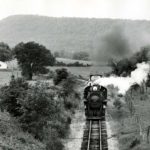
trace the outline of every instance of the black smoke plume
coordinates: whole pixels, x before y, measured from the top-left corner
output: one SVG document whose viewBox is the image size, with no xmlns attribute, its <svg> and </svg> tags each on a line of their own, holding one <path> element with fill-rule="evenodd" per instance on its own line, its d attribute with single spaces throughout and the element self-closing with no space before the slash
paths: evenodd
<svg viewBox="0 0 150 150">
<path fill-rule="evenodd" d="M 103 61 L 107 61 L 112 58 L 119 59 L 121 59 L 128 56 L 131 52 L 127 37 L 126 37 L 122 28 L 117 26 L 113 28 L 99 38 L 99 40 L 96 50 L 97 48 L 96 53 L 96 60 Z"/>
</svg>

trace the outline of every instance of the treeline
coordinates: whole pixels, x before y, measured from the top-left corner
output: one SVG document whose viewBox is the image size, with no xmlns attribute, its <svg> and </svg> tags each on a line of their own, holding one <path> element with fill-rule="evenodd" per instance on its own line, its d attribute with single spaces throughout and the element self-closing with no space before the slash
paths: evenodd
<svg viewBox="0 0 150 150">
<path fill-rule="evenodd" d="M 56 51 L 56 53 L 55 51 L 53 55 L 56 59 L 56 57 L 69 58 L 76 60 L 90 60 L 90 58 L 89 53 L 88 53 L 84 51 L 74 52 L 70 54 L 69 52 L 65 51 L 59 51 L 61 52 Z M 4 61 L 2 62 L 8 61 L 12 59 L 13 59 L 13 50 L 17 48 L 16 47 L 20 46 L 24 44 L 26 43 L 24 43 L 22 42 L 17 44 L 14 48 L 10 48 L 8 44 L 3 42 L 0 42 L 0 61 Z M 28 43 L 32 43 L 32 44 L 36 42 L 27 42 L 26 45 Z M 43 46 L 44 48 L 44 46 L 39 44 L 39 46 Z"/>
<path fill-rule="evenodd" d="M 55 66 L 60 66 L 73 67 L 88 67 L 92 66 L 92 64 L 88 64 L 82 63 L 78 61 L 77 61 L 73 63 L 65 63 L 61 61 L 56 61 Z"/>
<path fill-rule="evenodd" d="M 13 118 L 18 120 L 19 124 L 23 131 L 28 133 L 32 135 L 36 139 L 43 143 L 45 146 L 44 150 L 63 150 L 62 138 L 64 138 L 67 136 L 69 129 L 69 124 L 70 126 L 72 116 L 75 110 L 79 106 L 80 95 L 77 90 L 77 86 L 78 82 L 77 82 L 75 77 L 69 73 L 66 69 L 59 69 L 55 71 L 55 75 L 53 78 L 54 82 L 54 86 L 49 85 L 48 83 L 44 83 L 38 82 L 34 84 L 30 84 L 23 78 L 15 78 L 13 75 L 9 84 L 4 86 L 0 90 L 0 107 L 3 111 L 7 111 Z M 25 143 L 25 139 L 24 140 Z"/>
<path fill-rule="evenodd" d="M 54 56 L 56 57 L 67 58 L 77 60 L 86 60 L 86 61 L 90 60 L 90 56 L 88 52 L 84 51 L 75 52 L 71 52 L 62 50 L 59 52 L 58 51 L 54 52 Z"/>
<path fill-rule="evenodd" d="M 60 62 L 56 61 L 55 57 L 51 52 L 51 51 L 44 46 L 39 44 L 39 43 L 34 42 L 30 42 L 24 43 L 22 42 L 18 44 L 13 48 L 11 50 L 10 47 L 5 43 L 0 43 L 0 61 L 8 61 L 12 59 L 17 59 L 18 64 L 21 70 L 22 76 L 29 80 L 32 80 L 33 75 L 41 74 L 45 74 L 48 73 L 48 69 L 45 67 L 50 66 L 67 66 L 69 67 L 74 66 L 79 67 L 83 66 L 85 67 L 91 66 L 88 64 L 84 65 L 84 64 L 77 61 L 77 62 L 67 64 L 63 62 Z M 80 52 L 79 55 L 80 56 L 84 57 L 84 56 L 88 57 L 83 52 L 81 56 Z"/>
<path fill-rule="evenodd" d="M 118 76 L 126 76 L 130 75 L 131 72 L 136 69 L 136 67 L 137 63 L 146 62 L 148 62 L 150 59 L 150 47 L 142 47 L 140 51 L 133 54 L 131 57 L 122 59 L 118 61 L 117 61 L 113 59 L 112 59 L 108 62 L 109 66 L 113 69 L 112 70 L 111 74 L 114 74 Z"/>
</svg>

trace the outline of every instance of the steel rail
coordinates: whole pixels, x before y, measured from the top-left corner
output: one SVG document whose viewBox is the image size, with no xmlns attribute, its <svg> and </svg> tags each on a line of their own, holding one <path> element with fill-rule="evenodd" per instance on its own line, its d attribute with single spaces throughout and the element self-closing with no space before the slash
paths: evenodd
<svg viewBox="0 0 150 150">
<path fill-rule="evenodd" d="M 91 149 L 90 148 L 90 142 L 91 136 L 92 124 L 92 120 L 90 120 L 89 132 L 88 137 L 88 143 L 87 150 Z"/>
<path fill-rule="evenodd" d="M 102 150 L 102 138 L 101 125 L 101 121 L 99 119 L 99 139 L 100 137 L 99 142 L 99 146 L 100 148 L 98 149 Z"/>
</svg>

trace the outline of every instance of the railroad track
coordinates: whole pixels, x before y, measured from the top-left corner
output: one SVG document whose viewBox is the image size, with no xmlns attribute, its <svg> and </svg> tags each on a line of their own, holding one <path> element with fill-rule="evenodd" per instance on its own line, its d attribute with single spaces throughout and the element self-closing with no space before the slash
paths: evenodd
<svg viewBox="0 0 150 150">
<path fill-rule="evenodd" d="M 86 125 L 86 127 L 84 131 L 83 140 L 81 148 L 81 150 L 108 150 L 107 137 L 106 125 L 105 120 L 87 120 Z"/>
</svg>

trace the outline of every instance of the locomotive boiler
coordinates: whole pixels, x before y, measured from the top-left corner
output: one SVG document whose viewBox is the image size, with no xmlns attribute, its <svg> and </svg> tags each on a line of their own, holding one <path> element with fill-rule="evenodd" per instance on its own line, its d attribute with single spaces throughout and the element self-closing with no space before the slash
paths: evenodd
<svg viewBox="0 0 150 150">
<path fill-rule="evenodd" d="M 96 84 L 92 85 L 89 85 L 85 88 L 84 93 L 85 102 L 84 100 L 85 108 L 85 114 L 87 119 L 100 119 L 104 116 L 105 112 L 105 108 L 107 104 L 107 89 L 103 86 Z M 91 80 L 91 77 L 90 78 Z"/>
</svg>

